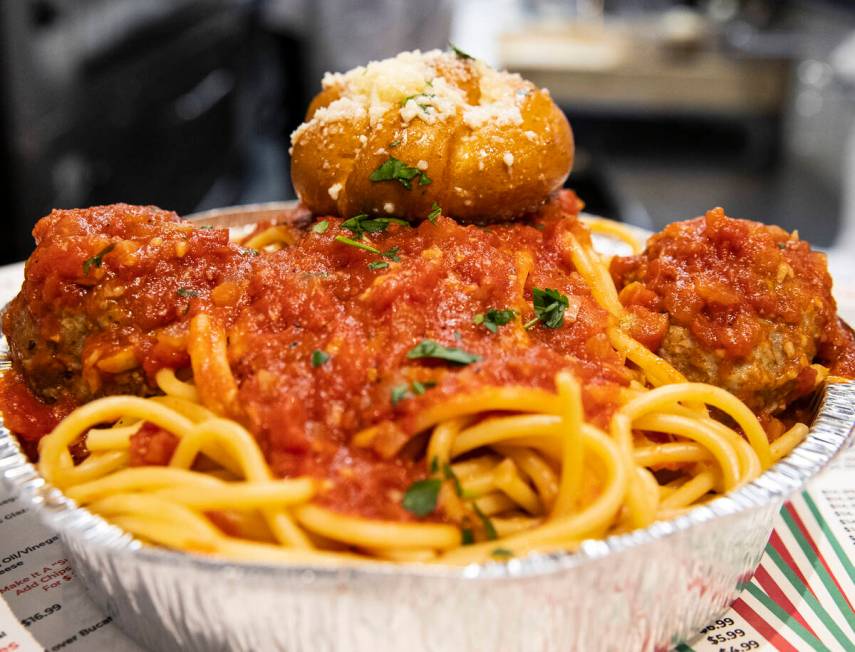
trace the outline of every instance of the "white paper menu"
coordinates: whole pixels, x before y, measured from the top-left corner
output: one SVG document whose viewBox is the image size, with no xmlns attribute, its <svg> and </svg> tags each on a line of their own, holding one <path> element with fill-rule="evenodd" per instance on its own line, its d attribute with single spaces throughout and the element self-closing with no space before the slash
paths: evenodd
<svg viewBox="0 0 855 652">
<path fill-rule="evenodd" d="M 58 651 L 109 650 L 119 652 L 141 652 L 141 648 L 128 639 L 91 601 L 80 581 L 75 575 L 58 535 L 47 527 L 16 498 L 0 489 L 0 597 L 0 652 L 40 650 Z"/>
</svg>

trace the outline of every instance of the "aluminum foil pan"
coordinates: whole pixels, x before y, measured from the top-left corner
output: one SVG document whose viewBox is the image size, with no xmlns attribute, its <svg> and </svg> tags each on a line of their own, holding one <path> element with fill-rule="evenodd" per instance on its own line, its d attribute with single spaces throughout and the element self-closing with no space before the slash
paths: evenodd
<svg viewBox="0 0 855 652">
<path fill-rule="evenodd" d="M 751 578 L 771 533 L 773 520 L 785 500 L 818 474 L 851 440 L 855 426 L 855 384 L 829 384 L 820 394 L 816 414 L 806 441 L 754 482 L 670 521 L 624 535 L 584 542 L 576 553 L 535 554 L 524 558 L 459 567 L 375 564 L 335 567 L 293 566 L 228 562 L 148 547 L 75 504 L 45 482 L 21 452 L 8 430 L 0 424 L 0 477 L 61 534 L 77 572 L 95 601 L 135 640 L 152 650 L 333 652 L 451 652 L 466 651 L 537 652 L 666 650 L 724 612 Z M 252 220 L 226 218 L 218 224 L 231 225 Z"/>
</svg>

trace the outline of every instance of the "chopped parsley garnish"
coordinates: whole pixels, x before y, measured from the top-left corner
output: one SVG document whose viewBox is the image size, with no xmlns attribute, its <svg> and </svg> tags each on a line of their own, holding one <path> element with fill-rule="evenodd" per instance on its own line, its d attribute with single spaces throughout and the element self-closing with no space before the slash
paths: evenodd
<svg viewBox="0 0 855 652">
<path fill-rule="evenodd" d="M 328 353 L 324 351 L 319 349 L 315 349 L 311 355 L 311 361 L 312 367 L 317 368 L 325 364 L 331 357 Z"/>
<path fill-rule="evenodd" d="M 400 258 L 398 255 L 399 251 L 399 247 L 395 246 L 381 253 L 383 257 L 393 261 L 394 262 L 400 262 Z"/>
<path fill-rule="evenodd" d="M 470 545 L 474 543 L 474 534 L 471 528 L 463 528 L 461 531 L 461 545 Z"/>
<path fill-rule="evenodd" d="M 110 253 L 115 247 L 115 243 L 111 243 L 106 246 L 94 256 L 85 260 L 82 267 L 84 276 L 88 276 L 89 272 L 92 267 L 100 268 L 102 264 L 104 256 Z"/>
<path fill-rule="evenodd" d="M 357 248 L 379 255 L 381 255 L 381 251 L 374 247 L 358 241 L 348 238 L 344 236 L 336 236 L 335 239 L 336 242 Z"/>
<path fill-rule="evenodd" d="M 495 549 L 491 551 L 491 556 L 498 558 L 510 558 L 514 556 L 512 551 L 506 548 L 499 548 L 495 548 Z"/>
<path fill-rule="evenodd" d="M 410 390 L 414 396 L 421 396 L 429 389 L 436 386 L 435 381 L 426 381 L 424 382 L 414 381 L 409 388 L 405 383 L 394 387 L 391 391 L 391 400 L 392 406 L 396 405 L 407 397 Z"/>
<path fill-rule="evenodd" d="M 536 317 L 524 325 L 526 329 L 533 328 L 539 321 L 549 328 L 559 328 L 563 323 L 565 310 L 569 305 L 569 301 L 566 295 L 562 294 L 557 290 L 548 288 L 547 289 L 533 288 L 532 292 L 533 298 L 533 305 Z"/>
<path fill-rule="evenodd" d="M 497 332 L 499 327 L 507 324 L 513 320 L 516 316 L 516 312 L 511 309 L 491 309 L 483 313 L 476 314 L 473 319 L 473 323 L 477 325 L 483 325 L 485 328 L 493 333 Z"/>
<path fill-rule="evenodd" d="M 434 474 L 438 472 L 439 468 L 439 461 L 437 456 L 435 456 L 431 459 L 430 470 L 431 474 Z"/>
<path fill-rule="evenodd" d="M 215 228 L 213 225 L 199 225 L 201 226 L 197 227 L 198 229 L 205 230 L 211 230 Z"/>
<path fill-rule="evenodd" d="M 313 233 L 322 234 L 326 232 L 329 227 L 329 220 L 323 220 L 313 225 L 311 229 Z"/>
<path fill-rule="evenodd" d="M 182 297 L 187 298 L 193 298 L 199 296 L 199 292 L 188 288 L 182 287 L 177 288 L 177 294 Z"/>
<path fill-rule="evenodd" d="M 400 107 L 405 107 L 408 102 L 412 99 L 413 100 L 420 97 L 431 98 L 436 96 L 432 93 L 419 93 L 417 94 L 411 95 L 404 98 L 400 101 Z M 417 103 L 419 107 L 425 110 L 430 106 L 429 104 Z"/>
<path fill-rule="evenodd" d="M 436 386 L 436 382 L 432 381 L 427 381 L 423 382 L 417 381 L 412 382 L 412 391 L 414 395 L 419 396 L 423 395 L 427 390 Z"/>
<path fill-rule="evenodd" d="M 391 156 L 371 174 L 369 178 L 372 182 L 391 181 L 398 181 L 405 189 L 410 190 L 412 187 L 412 181 L 418 176 L 420 186 L 427 185 L 433 181 L 423 172 L 417 168 L 406 165 L 405 163 L 392 156 Z"/>
<path fill-rule="evenodd" d="M 395 139 L 388 144 L 388 148 L 393 149 L 397 147 L 401 144 L 401 139 Z"/>
<path fill-rule="evenodd" d="M 488 540 L 494 540 L 498 538 L 497 533 L 493 524 L 489 517 L 479 508 L 474 501 L 472 504 L 473 509 L 481 522 Z"/>
<path fill-rule="evenodd" d="M 373 218 L 364 213 L 361 213 L 343 222 L 342 227 L 352 232 L 356 240 L 360 240 L 365 233 L 373 233 L 385 231 L 390 224 L 398 224 L 404 226 L 409 226 L 408 222 L 399 218 L 387 217 L 381 217 Z"/>
<path fill-rule="evenodd" d="M 472 60 L 475 58 L 463 51 L 452 43 L 449 41 L 449 47 L 455 55 L 459 58 L 463 60 Z"/>
<path fill-rule="evenodd" d="M 438 496 L 441 486 L 441 480 L 434 478 L 414 482 L 407 490 L 402 501 L 402 506 L 408 511 L 419 517 L 423 517 L 433 513 L 436 509 Z"/>
<path fill-rule="evenodd" d="M 435 202 L 433 202 L 431 209 L 427 216 L 428 221 L 435 225 L 437 219 L 441 214 L 441 207 Z"/>
<path fill-rule="evenodd" d="M 409 389 L 406 384 L 402 384 L 396 386 L 392 388 L 391 393 L 391 403 L 393 407 L 397 405 L 400 401 L 405 399 L 408 393 Z"/>
<path fill-rule="evenodd" d="M 365 233 L 372 233 L 384 231 L 388 227 L 388 223 L 382 222 L 372 219 L 366 213 L 361 213 L 342 222 L 341 226 L 346 229 L 352 232 L 357 240 L 362 238 Z"/>
<path fill-rule="evenodd" d="M 781 243 L 777 243 L 777 247 L 782 250 L 785 249 L 786 249 L 786 243 L 784 242 L 779 242 Z"/>
<path fill-rule="evenodd" d="M 460 349 L 446 347 L 433 340 L 425 339 L 407 353 L 407 359 L 431 358 L 443 360 L 461 365 L 467 365 L 481 360 L 481 356 L 468 353 Z"/>
<path fill-rule="evenodd" d="M 463 492 L 461 483 L 459 479 L 451 467 L 447 462 L 443 467 L 443 475 L 446 480 L 452 480 L 455 488 L 455 492 L 457 496 L 462 496 Z"/>
<path fill-rule="evenodd" d="M 368 264 L 368 268 L 372 270 L 379 270 L 388 268 L 391 265 L 385 261 L 375 261 Z"/>
<path fill-rule="evenodd" d="M 259 255 L 259 251 L 255 249 L 249 248 L 241 248 L 239 252 L 241 255 L 248 256 L 257 256 Z"/>
</svg>

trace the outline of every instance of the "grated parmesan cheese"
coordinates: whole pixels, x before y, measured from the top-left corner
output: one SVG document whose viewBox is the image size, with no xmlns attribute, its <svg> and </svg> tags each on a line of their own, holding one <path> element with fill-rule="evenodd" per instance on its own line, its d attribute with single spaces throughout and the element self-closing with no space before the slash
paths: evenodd
<svg viewBox="0 0 855 652">
<path fill-rule="evenodd" d="M 326 73 L 322 81 L 322 88 L 327 89 L 333 88 L 338 89 L 342 97 L 347 97 L 361 105 L 368 116 L 372 127 L 376 126 L 386 113 L 408 96 L 421 94 L 436 75 L 432 64 L 445 55 L 439 49 L 424 53 L 416 50 L 411 52 L 402 52 L 395 57 L 379 61 L 373 61 L 366 65 L 357 67 L 345 73 Z"/>
<path fill-rule="evenodd" d="M 317 110 L 311 120 L 302 124 L 292 133 L 291 140 L 292 144 L 296 144 L 302 134 L 310 128 L 316 125 L 324 126 L 339 121 L 353 121 L 365 118 L 366 114 L 366 109 L 362 104 L 348 97 L 341 97 L 328 105 Z"/>
<path fill-rule="evenodd" d="M 520 105 L 535 88 L 516 74 L 494 70 L 482 62 L 470 63 L 478 77 L 480 96 L 477 105 L 470 105 L 465 91 L 446 79 L 439 72 L 458 69 L 460 62 L 454 54 L 437 50 L 423 52 L 415 51 L 401 53 L 394 57 L 355 68 L 345 73 L 326 73 L 322 81 L 322 88 L 338 90 L 339 97 L 327 106 L 317 110 L 310 120 L 297 128 L 291 136 L 292 144 L 297 142 L 308 129 L 320 128 L 322 137 L 329 138 L 326 127 L 333 124 L 367 119 L 371 128 L 377 128 L 395 107 L 403 125 L 419 119 L 430 125 L 458 117 L 473 131 L 488 124 L 498 126 L 520 125 L 523 121 Z M 360 135 L 360 142 L 364 145 L 368 140 Z"/>
<path fill-rule="evenodd" d="M 503 161 L 508 168 L 512 167 L 514 163 L 514 155 L 510 151 L 506 151 L 503 155 Z"/>
<path fill-rule="evenodd" d="M 436 120 L 435 114 L 429 114 L 420 107 L 414 99 L 409 99 L 400 110 L 400 115 L 402 120 L 405 124 L 409 124 L 415 118 L 419 117 L 429 124 L 433 124 Z"/>
<path fill-rule="evenodd" d="M 529 91 L 533 89 L 533 85 L 523 80 L 519 75 L 495 70 L 481 63 L 479 84 L 480 96 L 479 104 L 467 107 L 463 113 L 463 122 L 472 129 L 479 129 L 489 122 L 499 126 L 517 125 L 522 124 L 523 120 L 520 109 L 520 105 Z M 519 91 L 527 91 L 521 96 Z"/>
<path fill-rule="evenodd" d="M 425 160 L 419 160 L 416 165 L 417 169 L 418 169 L 423 172 L 427 170 L 429 166 L 427 161 Z"/>
<path fill-rule="evenodd" d="M 334 200 L 332 201 L 337 201 L 339 197 L 341 191 L 343 187 L 342 183 L 336 183 L 328 188 L 328 192 L 329 196 Z"/>
<path fill-rule="evenodd" d="M 384 210 L 387 214 L 391 214 L 395 212 L 395 208 L 394 204 L 390 202 L 386 202 L 384 205 Z"/>
<path fill-rule="evenodd" d="M 523 119 L 519 107 L 514 105 L 487 104 L 483 105 L 471 106 L 463 112 L 463 121 L 465 125 L 474 130 L 482 128 L 485 124 L 490 123 L 500 126 L 506 126 L 510 125 L 517 126 L 523 123 Z"/>
</svg>

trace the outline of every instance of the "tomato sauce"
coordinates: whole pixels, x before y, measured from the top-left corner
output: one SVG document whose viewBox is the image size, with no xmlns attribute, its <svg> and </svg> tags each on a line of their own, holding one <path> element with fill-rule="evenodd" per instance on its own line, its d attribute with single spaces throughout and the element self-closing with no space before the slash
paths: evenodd
<svg viewBox="0 0 855 652">
<path fill-rule="evenodd" d="M 586 242 L 590 235 L 576 217 L 581 203 L 568 191 L 521 222 L 483 227 L 462 225 L 442 216 L 413 227 L 392 223 L 359 235 L 334 216 L 292 227 L 293 244 L 278 251 L 257 253 L 230 242 L 226 230 L 196 228 L 159 209 L 119 205 L 78 211 L 56 211 L 36 225 L 37 249 L 28 263 L 24 287 L 3 318 L 17 368 L 0 383 L 0 406 L 11 428 L 32 441 L 46 433 L 74 406 L 104 394 L 156 394 L 154 375 L 160 368 L 188 369 L 188 326 L 194 315 L 207 314 L 226 331 L 228 361 L 236 381 L 242 417 L 277 476 L 308 475 L 327 480 L 317 501 L 340 511 L 376 518 L 407 520 L 414 518 L 399 505 L 408 485 L 425 475 L 425 434 L 417 432 L 417 416 L 430 406 L 486 387 L 517 385 L 553 390 L 556 372 L 569 368 L 581 382 L 586 418 L 605 427 L 631 374 L 604 334 L 611 318 L 596 302 L 560 242 L 567 231 Z M 628 328 L 638 340 L 655 351 L 672 321 L 688 325 L 700 341 L 735 356 L 762 336 L 758 318 L 787 322 L 800 319 L 798 299 L 768 290 L 768 276 L 779 274 L 782 255 L 802 285 L 793 286 L 803 300 L 811 291 L 825 292 L 816 254 L 780 230 L 767 231 L 744 252 L 747 223 L 707 216 L 707 237 L 699 235 L 692 222 L 669 227 L 650 244 L 657 256 L 615 259 L 612 269 L 631 318 Z M 173 435 L 147 425 L 132 441 L 133 464 L 163 463 L 175 445 Z M 533 290 L 555 290 L 563 299 L 563 320 L 553 328 L 536 318 Z M 438 344 L 452 360 L 414 356 L 427 341 Z M 375 436 L 358 447 L 352 440 L 357 433 L 380 424 Z M 490 311 L 511 311 L 506 323 L 488 327 Z M 689 285 L 676 258 L 693 260 Z M 750 265 L 729 265 L 738 253 L 749 257 Z M 305 216 L 294 211 L 279 222 L 287 225 Z M 744 304 L 732 301 L 736 290 L 748 297 Z M 833 303 L 820 314 L 833 317 Z"/>
<path fill-rule="evenodd" d="M 20 373 L 15 370 L 10 370 L 0 375 L 0 406 L 6 427 L 22 439 L 36 443 L 43 435 L 52 431 L 61 420 L 70 413 L 75 406 L 72 402 L 66 400 L 52 404 L 48 404 L 36 397 L 24 381 Z"/>
<path fill-rule="evenodd" d="M 799 327 L 807 309 L 816 310 L 815 322 L 826 331 L 835 320 L 835 304 L 830 293 L 831 285 L 823 254 L 813 251 L 807 243 L 777 227 L 726 217 L 721 208 L 710 211 L 703 217 L 670 225 L 650 239 L 646 252 L 639 256 L 613 259 L 612 272 L 627 304 L 636 303 L 667 312 L 672 324 L 686 327 L 708 349 L 721 351 L 724 356 L 734 358 L 746 357 L 757 344 L 767 338 L 775 325 L 786 324 Z M 654 296 L 633 290 L 632 281 L 640 281 Z"/>
<path fill-rule="evenodd" d="M 414 227 L 392 224 L 359 240 L 380 254 L 343 243 L 337 237 L 357 238 L 337 217 L 319 218 L 327 227 L 295 229 L 295 245 L 258 255 L 230 242 L 225 230 L 193 228 L 161 210 L 122 206 L 52 213 L 34 229 L 38 247 L 28 263 L 25 285 L 3 325 L 31 385 L 42 396 L 61 398 L 68 407 L 101 395 L 120 392 L 154 394 L 153 374 L 162 367 L 187 368 L 188 323 L 198 313 L 210 314 L 227 329 L 229 362 L 239 387 L 239 401 L 247 422 L 275 473 L 284 476 L 308 474 L 330 480 L 319 500 L 342 511 L 380 518 L 410 519 L 399 500 L 411 481 L 424 475 L 424 437 L 413 440 L 418 412 L 453 396 L 496 385 L 522 385 L 553 390 L 556 371 L 570 368 L 582 382 L 586 416 L 604 426 L 614 408 L 617 389 L 628 382 L 628 372 L 603 333 L 608 319 L 558 244 L 565 229 L 586 240 L 589 234 L 575 218 L 580 204 L 572 193 L 565 193 L 526 222 L 485 227 L 462 226 L 444 216 Z M 0 399 L 13 427 L 33 439 L 49 431 L 56 422 L 16 375 Z M 532 289 L 552 288 L 568 298 L 562 325 L 552 329 L 537 321 L 528 330 L 522 325 L 535 319 Z M 174 445 L 168 434 L 146 426 L 132 441 L 132 459 L 138 464 L 162 462 Z M 475 359 L 471 364 L 407 356 L 426 339 Z M 492 310 L 512 310 L 514 318 L 492 331 L 475 318 Z M 351 445 L 354 434 L 382 422 L 380 434 L 364 448 Z"/>
<path fill-rule="evenodd" d="M 177 447 L 179 440 L 175 435 L 149 422 L 144 422 L 139 429 L 130 437 L 130 466 L 162 465 L 168 465 Z"/>
</svg>

